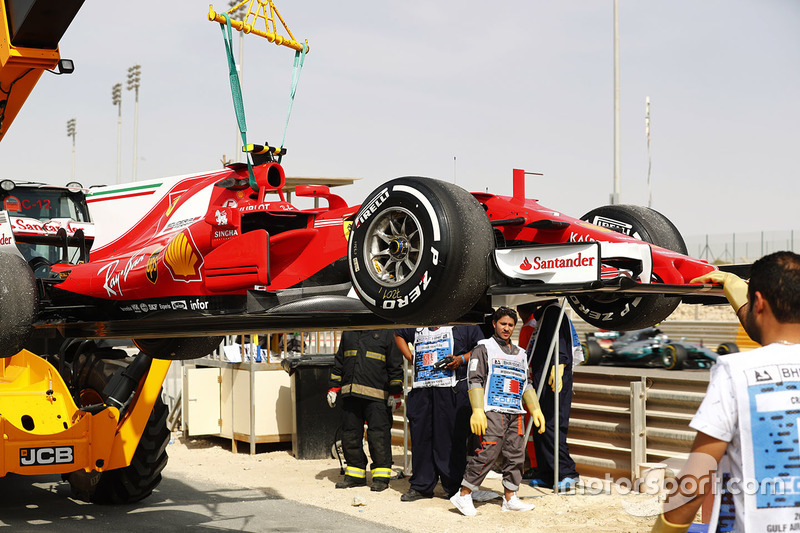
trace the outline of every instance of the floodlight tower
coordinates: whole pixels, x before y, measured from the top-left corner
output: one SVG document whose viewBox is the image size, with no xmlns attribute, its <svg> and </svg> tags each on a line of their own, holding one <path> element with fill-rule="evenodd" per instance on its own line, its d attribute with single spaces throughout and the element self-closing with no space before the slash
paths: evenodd
<svg viewBox="0 0 800 533">
<path fill-rule="evenodd" d="M 76 118 L 72 118 L 67 121 L 67 136 L 72 138 L 72 179 L 75 180 L 75 171 L 76 149 Z"/>
<path fill-rule="evenodd" d="M 121 179 L 121 98 L 122 84 L 118 83 L 112 86 L 112 102 L 118 109 L 117 147 L 117 170 L 116 183 L 119 184 Z"/>
<path fill-rule="evenodd" d="M 138 100 L 140 84 L 140 76 L 141 68 L 139 64 L 136 64 L 128 69 L 127 86 L 127 90 L 135 90 L 134 130 L 133 145 L 133 160 L 132 181 L 136 181 L 137 173 L 137 157 L 138 129 Z"/>
</svg>

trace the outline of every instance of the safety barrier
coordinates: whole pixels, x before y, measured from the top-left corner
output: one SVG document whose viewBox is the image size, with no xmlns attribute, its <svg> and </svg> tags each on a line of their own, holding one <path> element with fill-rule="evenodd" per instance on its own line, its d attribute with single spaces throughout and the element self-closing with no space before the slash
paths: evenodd
<svg viewBox="0 0 800 533">
<path fill-rule="evenodd" d="M 688 425 L 705 394 L 708 382 L 708 371 L 669 371 L 657 369 L 638 369 L 601 366 L 597 367 L 577 367 L 573 374 L 574 383 L 568 442 L 571 454 L 582 474 L 602 477 L 607 473 L 616 478 L 638 477 L 637 466 L 645 462 L 665 462 L 677 468 L 685 460 L 696 433 Z"/>
</svg>

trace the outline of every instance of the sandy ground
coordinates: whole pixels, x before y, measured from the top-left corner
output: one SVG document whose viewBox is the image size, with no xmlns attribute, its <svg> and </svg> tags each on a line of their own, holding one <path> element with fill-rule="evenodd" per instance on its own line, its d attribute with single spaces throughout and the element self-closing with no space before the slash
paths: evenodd
<svg viewBox="0 0 800 533">
<path fill-rule="evenodd" d="M 258 445 L 257 454 L 249 455 L 249 444 L 239 443 L 239 453 L 232 453 L 230 440 L 214 437 L 183 437 L 178 432 L 168 448 L 170 459 L 165 472 L 179 472 L 217 483 L 231 486 L 273 491 L 287 499 L 348 514 L 383 525 L 414 531 L 511 531 L 534 527 L 549 533 L 583 531 L 590 526 L 593 533 L 649 532 L 661 505 L 656 497 L 628 490 L 623 486 L 608 485 L 595 478 L 581 478 L 586 486 L 575 494 L 555 494 L 550 490 L 538 489 L 523 485 L 518 494 L 526 503 L 534 503 L 537 508 L 528 512 L 500 512 L 500 498 L 489 502 L 475 504 L 479 515 L 470 518 L 462 516 L 444 496 L 442 489 L 438 487 L 434 498 L 407 503 L 401 502 L 399 497 L 409 489 L 408 478 L 392 479 L 388 491 L 372 493 L 368 488 L 334 489 L 334 483 L 342 478 L 338 459 L 295 460 L 288 445 Z M 729 306 L 707 306 L 681 305 L 668 320 L 712 320 L 735 321 L 736 317 Z M 482 488 L 502 493 L 501 479 L 486 479 Z M 395 447 L 395 471 L 401 471 L 404 463 L 402 448 Z M 360 499 L 364 505 L 353 505 Z"/>
<path fill-rule="evenodd" d="M 469 518 L 462 516 L 444 496 L 439 486 L 433 498 L 411 502 L 400 502 L 400 495 L 409 489 L 408 478 L 392 479 L 389 490 L 378 493 L 371 492 L 368 487 L 348 489 L 334 489 L 334 483 L 341 479 L 338 459 L 295 460 L 288 445 L 259 445 L 255 455 L 249 455 L 249 444 L 238 443 L 239 453 L 232 453 L 229 439 L 184 437 L 177 432 L 167 451 L 170 457 L 165 473 L 178 472 L 223 485 L 275 492 L 287 499 L 347 514 L 376 523 L 412 531 L 509 531 L 533 527 L 551 532 L 583 531 L 590 524 L 593 533 L 648 531 L 661 507 L 655 496 L 629 492 L 614 486 L 604 488 L 600 480 L 583 478 L 590 486 L 571 495 L 554 495 L 552 491 L 523 486 L 518 494 L 526 503 L 534 503 L 537 508 L 528 512 L 500 512 L 500 499 L 477 504 L 478 516 Z M 482 488 L 502 492 L 501 479 L 487 479 Z M 396 470 L 401 470 L 403 462 L 402 448 L 394 447 Z M 363 505 L 354 505 L 356 499 L 363 501 Z"/>
</svg>

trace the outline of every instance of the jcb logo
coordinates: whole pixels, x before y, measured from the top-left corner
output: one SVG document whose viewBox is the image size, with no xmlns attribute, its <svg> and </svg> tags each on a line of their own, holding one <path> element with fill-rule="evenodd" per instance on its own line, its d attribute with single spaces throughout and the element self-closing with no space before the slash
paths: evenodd
<svg viewBox="0 0 800 533">
<path fill-rule="evenodd" d="M 32 466 L 54 464 L 70 464 L 74 462 L 74 450 L 73 446 L 63 446 L 59 447 L 20 448 L 20 466 Z"/>
</svg>

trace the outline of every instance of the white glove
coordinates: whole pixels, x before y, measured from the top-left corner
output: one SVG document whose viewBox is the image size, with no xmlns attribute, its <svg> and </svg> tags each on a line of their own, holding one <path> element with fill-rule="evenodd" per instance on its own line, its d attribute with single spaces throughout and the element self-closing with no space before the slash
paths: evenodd
<svg viewBox="0 0 800 533">
<path fill-rule="evenodd" d="M 398 409 L 402 404 L 402 395 L 390 395 L 387 400 L 387 405 L 394 411 Z"/>
<path fill-rule="evenodd" d="M 329 407 L 333 408 L 335 406 L 337 398 L 337 392 L 333 390 L 329 390 L 327 394 L 327 400 Z"/>
</svg>

